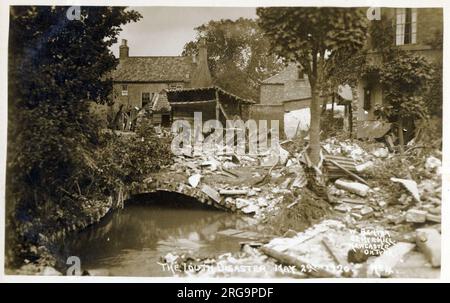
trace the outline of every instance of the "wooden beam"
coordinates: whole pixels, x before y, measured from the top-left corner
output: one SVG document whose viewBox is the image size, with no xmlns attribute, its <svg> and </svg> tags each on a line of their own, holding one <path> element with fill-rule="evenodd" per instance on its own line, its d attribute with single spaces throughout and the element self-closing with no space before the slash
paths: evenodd
<svg viewBox="0 0 450 303">
<path fill-rule="evenodd" d="M 220 104 L 218 92 L 218 91 L 217 87 L 215 91 L 216 105 L 216 120 L 219 121 L 220 111 Z"/>
<path fill-rule="evenodd" d="M 334 165 L 343 171 L 348 175 L 354 179 L 368 186 L 370 185 L 363 179 L 357 175 L 351 172 L 336 162 L 330 159 L 329 159 L 325 161 L 327 161 Z"/>
<path fill-rule="evenodd" d="M 226 120 L 230 120 L 221 103 L 219 101 L 218 105 L 219 103 L 219 107 Z"/>
<path fill-rule="evenodd" d="M 217 101 L 215 100 L 202 100 L 200 101 L 192 101 L 174 102 L 169 102 L 171 106 L 182 105 L 187 105 L 200 104 L 213 103 Z"/>
</svg>

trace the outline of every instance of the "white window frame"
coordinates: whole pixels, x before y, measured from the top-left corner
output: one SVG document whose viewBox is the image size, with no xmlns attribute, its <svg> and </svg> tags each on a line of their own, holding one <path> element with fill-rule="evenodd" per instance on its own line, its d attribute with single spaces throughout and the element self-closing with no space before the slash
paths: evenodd
<svg viewBox="0 0 450 303">
<path fill-rule="evenodd" d="M 395 44 L 398 45 L 412 44 L 416 44 L 417 40 L 417 8 L 408 8 L 410 9 L 402 8 L 396 8 L 396 33 L 395 40 L 396 38 Z M 408 9 L 411 13 L 410 22 L 406 24 L 407 14 Z M 407 30 L 409 30 L 409 41 L 404 41 L 407 36 Z"/>
</svg>

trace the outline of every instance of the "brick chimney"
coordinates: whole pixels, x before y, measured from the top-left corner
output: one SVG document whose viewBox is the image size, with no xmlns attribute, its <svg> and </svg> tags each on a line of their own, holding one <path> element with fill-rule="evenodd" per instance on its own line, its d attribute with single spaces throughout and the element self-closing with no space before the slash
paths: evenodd
<svg viewBox="0 0 450 303">
<path fill-rule="evenodd" d="M 124 59 L 129 57 L 129 47 L 127 45 L 127 41 L 126 39 L 122 39 L 121 46 L 120 44 L 119 51 L 119 59 Z"/>
<path fill-rule="evenodd" d="M 207 66 L 207 51 L 206 42 L 204 38 L 201 38 L 199 42 L 198 59 L 198 63 L 201 64 L 206 64 Z"/>
<path fill-rule="evenodd" d="M 191 82 L 191 87 L 207 87 L 212 85 L 212 80 L 208 64 L 207 57 L 207 49 L 205 40 L 202 38 L 199 42 L 199 46 L 198 53 L 196 63 L 197 67 L 194 72 Z"/>
</svg>

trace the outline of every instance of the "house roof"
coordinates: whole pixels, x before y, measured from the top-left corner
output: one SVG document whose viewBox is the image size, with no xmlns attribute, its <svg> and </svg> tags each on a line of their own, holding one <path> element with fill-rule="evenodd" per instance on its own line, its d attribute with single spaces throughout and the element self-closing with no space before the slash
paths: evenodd
<svg viewBox="0 0 450 303">
<path fill-rule="evenodd" d="M 216 92 L 220 98 L 224 97 L 231 101 L 236 102 L 241 102 L 244 104 L 252 104 L 256 103 L 253 100 L 245 99 L 228 92 L 221 88 L 217 86 L 209 86 L 211 87 L 193 88 L 188 88 L 166 91 L 171 104 L 180 103 L 187 103 L 191 102 L 193 103 L 201 101 L 210 101 L 216 99 Z"/>
<path fill-rule="evenodd" d="M 157 113 L 160 112 L 169 112 L 171 109 L 170 103 L 169 103 L 166 91 L 164 90 L 157 94 L 156 93 L 153 102 L 152 111 Z"/>
<path fill-rule="evenodd" d="M 191 78 L 196 64 L 192 62 L 192 58 L 189 56 L 144 56 L 142 57 L 130 57 L 121 59 L 119 64 L 112 74 L 114 81 L 125 82 L 158 82 L 165 81 L 188 82 Z"/>
<path fill-rule="evenodd" d="M 298 76 L 298 68 L 296 64 L 290 63 L 292 64 L 289 64 L 282 70 L 278 73 L 261 82 L 263 84 L 283 84 L 290 80 L 296 80 Z"/>
</svg>

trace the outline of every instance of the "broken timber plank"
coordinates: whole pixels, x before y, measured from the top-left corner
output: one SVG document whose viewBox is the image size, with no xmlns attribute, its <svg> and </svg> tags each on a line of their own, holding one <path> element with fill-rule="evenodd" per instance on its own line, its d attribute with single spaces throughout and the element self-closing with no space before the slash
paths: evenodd
<svg viewBox="0 0 450 303">
<path fill-rule="evenodd" d="M 351 177 L 360 182 L 366 185 L 368 185 L 368 183 L 363 179 L 357 175 L 348 170 L 333 160 L 329 159 L 331 160 L 326 160 L 328 161 L 334 165 L 339 168 Z"/>
<path fill-rule="evenodd" d="M 362 205 L 366 204 L 366 201 L 361 199 L 344 198 L 343 198 L 339 200 L 340 203 L 344 203 L 355 204 Z"/>
<path fill-rule="evenodd" d="M 304 261 L 297 257 L 291 256 L 287 254 L 279 252 L 273 249 L 266 246 L 262 246 L 261 251 L 268 256 L 278 261 L 279 263 L 287 265 L 292 265 L 296 267 L 299 271 L 305 274 L 318 278 L 322 278 L 335 277 L 334 274 L 321 268 L 317 268 L 309 263 Z"/>
<path fill-rule="evenodd" d="M 339 179 L 335 181 L 335 186 L 340 189 L 344 189 L 351 192 L 363 197 L 367 196 L 369 189 L 367 185 L 352 181 L 342 180 L 344 179 Z"/>
<path fill-rule="evenodd" d="M 219 191 L 220 195 L 245 195 L 249 192 L 247 190 L 235 189 L 220 189 Z"/>
</svg>

